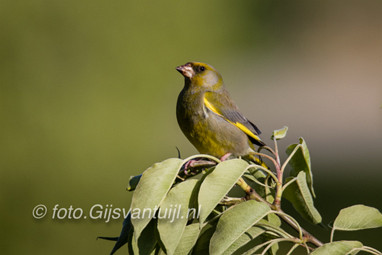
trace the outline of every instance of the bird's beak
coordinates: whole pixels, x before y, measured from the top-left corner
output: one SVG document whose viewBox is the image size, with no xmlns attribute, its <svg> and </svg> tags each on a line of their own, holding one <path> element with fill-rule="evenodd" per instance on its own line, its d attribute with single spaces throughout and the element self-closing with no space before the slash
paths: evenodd
<svg viewBox="0 0 382 255">
<path fill-rule="evenodd" d="M 195 74 L 195 73 L 190 63 L 187 63 L 187 64 L 176 67 L 176 70 L 180 72 L 183 76 L 191 79 Z"/>
</svg>

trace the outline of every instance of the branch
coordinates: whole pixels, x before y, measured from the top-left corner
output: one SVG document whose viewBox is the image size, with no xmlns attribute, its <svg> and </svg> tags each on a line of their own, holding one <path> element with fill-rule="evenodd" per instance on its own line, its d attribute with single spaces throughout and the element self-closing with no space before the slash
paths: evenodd
<svg viewBox="0 0 382 255">
<path fill-rule="evenodd" d="M 282 214 L 278 214 L 282 219 L 282 220 L 293 228 L 297 231 L 301 231 L 306 242 L 309 242 L 313 244 L 318 247 L 322 246 L 324 244 L 307 231 L 295 223 L 291 218 L 286 216 L 288 214 L 286 214 L 280 209 L 276 210 Z"/>
<path fill-rule="evenodd" d="M 280 207 L 278 207 L 275 205 L 271 204 L 264 199 L 251 187 L 247 184 L 243 178 L 240 178 L 237 183 L 242 189 L 246 192 L 248 201 L 249 200 L 254 200 L 265 203 L 278 213 L 282 220 L 289 225 L 294 229 L 299 232 L 301 231 L 303 238 L 305 242 L 309 242 L 313 244 L 318 247 L 322 246 L 324 244 L 307 231 L 301 227 L 288 216 L 282 211 Z"/>
<path fill-rule="evenodd" d="M 250 200 L 254 200 L 266 203 L 267 204 L 270 206 L 272 206 L 272 205 L 260 196 L 252 187 L 247 184 L 245 180 L 241 177 L 240 178 L 237 182 L 237 185 L 240 186 L 247 195 L 247 199 Z"/>
</svg>

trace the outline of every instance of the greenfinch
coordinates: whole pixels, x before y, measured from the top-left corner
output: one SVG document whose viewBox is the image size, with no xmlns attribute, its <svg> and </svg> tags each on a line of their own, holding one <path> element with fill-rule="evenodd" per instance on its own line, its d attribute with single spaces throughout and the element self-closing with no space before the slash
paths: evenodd
<svg viewBox="0 0 382 255">
<path fill-rule="evenodd" d="M 250 156 L 254 149 L 254 145 L 261 146 L 265 145 L 259 136 L 261 132 L 256 126 L 240 113 L 238 108 L 231 98 L 224 86 L 222 76 L 211 66 L 207 64 L 198 62 L 189 62 L 176 68 L 184 77 L 185 82 L 183 88 L 178 97 L 176 112 L 178 124 L 185 135 L 200 153 L 222 158 L 229 155 L 238 156 Z"/>
</svg>

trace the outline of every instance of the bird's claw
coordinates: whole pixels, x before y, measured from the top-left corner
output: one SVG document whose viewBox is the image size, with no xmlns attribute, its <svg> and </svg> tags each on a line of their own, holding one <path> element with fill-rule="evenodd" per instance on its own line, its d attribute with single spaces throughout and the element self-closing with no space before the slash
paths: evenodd
<svg viewBox="0 0 382 255">
<path fill-rule="evenodd" d="M 227 160 L 232 154 L 233 153 L 227 153 L 221 157 L 220 160 L 223 161 Z"/>
<path fill-rule="evenodd" d="M 213 166 L 216 165 L 216 162 L 211 161 L 202 159 L 197 160 L 193 159 L 186 162 L 186 163 L 183 170 L 185 175 L 195 175 L 198 173 L 199 173 L 200 168 Z"/>
</svg>

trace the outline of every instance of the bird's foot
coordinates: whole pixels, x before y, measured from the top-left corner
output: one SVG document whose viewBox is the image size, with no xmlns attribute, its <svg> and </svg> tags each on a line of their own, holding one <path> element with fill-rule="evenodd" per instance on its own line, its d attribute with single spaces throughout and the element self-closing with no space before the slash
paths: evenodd
<svg viewBox="0 0 382 255">
<path fill-rule="evenodd" d="M 184 166 L 184 174 L 186 175 L 190 175 L 188 174 L 195 175 L 193 174 L 192 173 L 192 172 L 190 168 L 193 168 L 193 165 L 198 161 L 193 159 L 188 161 L 187 161 L 185 165 Z"/>
<path fill-rule="evenodd" d="M 231 197 L 225 196 L 220 202 L 219 204 L 228 206 L 237 204 L 245 201 L 245 198 L 243 197 L 239 198 L 235 197 Z"/>
<path fill-rule="evenodd" d="M 202 168 L 209 167 L 216 165 L 216 162 L 202 159 L 197 160 L 193 159 L 186 162 L 186 163 L 183 170 L 185 175 L 195 175 L 200 172 L 201 167 Z"/>
<path fill-rule="evenodd" d="M 220 160 L 223 161 L 227 160 L 232 154 L 233 153 L 227 153 L 221 157 Z"/>
</svg>

